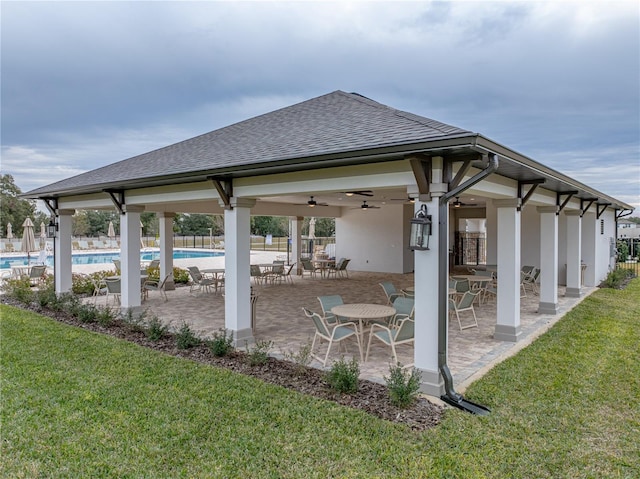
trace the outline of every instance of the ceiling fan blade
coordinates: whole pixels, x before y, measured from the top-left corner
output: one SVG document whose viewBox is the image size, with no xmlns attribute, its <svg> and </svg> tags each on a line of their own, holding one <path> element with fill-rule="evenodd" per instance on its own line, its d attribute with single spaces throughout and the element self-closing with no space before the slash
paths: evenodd
<svg viewBox="0 0 640 479">
<path fill-rule="evenodd" d="M 372 190 L 356 190 L 352 191 L 349 191 L 343 192 L 345 195 L 350 196 L 357 195 L 369 197 L 373 197 L 374 195 Z"/>
</svg>

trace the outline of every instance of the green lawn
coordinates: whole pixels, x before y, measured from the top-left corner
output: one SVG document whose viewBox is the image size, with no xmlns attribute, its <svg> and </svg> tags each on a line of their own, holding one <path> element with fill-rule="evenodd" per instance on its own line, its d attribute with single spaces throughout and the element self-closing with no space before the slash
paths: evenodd
<svg viewBox="0 0 640 479">
<path fill-rule="evenodd" d="M 2 412 L 0 477 L 146 477 L 150 478 L 201 477 L 368 477 L 442 477 L 479 478 L 640 477 L 640 279 L 635 279 L 625 291 L 599 290 L 538 340 L 467 389 L 466 397 L 491 407 L 492 414 L 482 418 L 451 409 L 439 427 L 419 434 L 359 412 L 262 383 L 257 380 L 165 355 L 118 340 L 63 325 L 32 313 L 0 305 Z"/>
</svg>

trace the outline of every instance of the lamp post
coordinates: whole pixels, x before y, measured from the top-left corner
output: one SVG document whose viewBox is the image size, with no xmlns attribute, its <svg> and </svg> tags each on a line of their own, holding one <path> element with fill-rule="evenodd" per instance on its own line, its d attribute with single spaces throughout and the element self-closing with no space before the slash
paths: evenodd
<svg viewBox="0 0 640 479">
<path fill-rule="evenodd" d="M 432 216 L 427 214 L 427 207 L 423 204 L 411 220 L 410 247 L 411 250 L 429 250 L 429 239 L 432 234 Z"/>
</svg>

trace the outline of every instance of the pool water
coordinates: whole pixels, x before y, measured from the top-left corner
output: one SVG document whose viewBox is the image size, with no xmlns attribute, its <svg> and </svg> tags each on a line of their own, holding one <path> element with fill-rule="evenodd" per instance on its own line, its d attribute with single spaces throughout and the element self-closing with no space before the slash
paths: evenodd
<svg viewBox="0 0 640 479">
<path fill-rule="evenodd" d="M 109 264 L 116 260 L 120 259 L 120 252 L 103 253 L 78 253 L 72 254 L 72 265 L 101 264 Z M 224 256 L 224 253 L 217 252 L 199 251 L 180 249 L 173 250 L 173 259 L 182 259 L 203 258 Z M 0 269 L 8 269 L 12 266 L 28 265 L 28 259 L 26 255 L 24 256 L 14 256 L 10 257 L 4 256 L 0 256 Z M 150 261 L 154 259 L 159 259 L 159 251 L 141 251 L 141 261 Z M 53 266 L 53 255 L 48 255 L 45 263 L 49 266 Z M 36 253 L 31 256 L 31 263 L 35 263 L 38 258 L 38 254 Z"/>
</svg>

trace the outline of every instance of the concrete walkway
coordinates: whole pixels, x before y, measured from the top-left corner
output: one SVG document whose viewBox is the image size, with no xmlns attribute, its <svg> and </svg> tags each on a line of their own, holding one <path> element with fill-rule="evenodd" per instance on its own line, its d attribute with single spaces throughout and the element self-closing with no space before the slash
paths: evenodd
<svg viewBox="0 0 640 479">
<path fill-rule="evenodd" d="M 315 330 L 311 321 L 303 315 L 302 306 L 320 312 L 319 295 L 341 294 L 345 303 L 364 302 L 386 304 L 386 297 L 378 283 L 385 280 L 393 282 L 398 289 L 413 286 L 413 274 L 400 274 L 349 272 L 349 279 L 317 279 L 294 277 L 294 285 L 282 284 L 255 287 L 259 295 L 257 305 L 255 339 L 273 342 L 272 354 L 278 357 L 299 351 L 301 346 L 311 341 Z M 504 342 L 493 339 L 496 316 L 495 299 L 476 308 L 479 327 L 460 331 L 456 320 L 449 321 L 449 353 L 448 362 L 458 391 L 462 393 L 470 382 L 478 378 L 495 364 L 529 344 L 596 288 L 586 288 L 582 298 L 564 298 L 564 287 L 559 289 L 560 312 L 556 315 L 537 314 L 538 297 L 530 293 L 521 302 L 521 340 L 516 343 Z M 176 329 L 185 321 L 202 337 L 209 337 L 224 327 L 224 295 L 220 293 L 189 292 L 190 287 L 177 287 L 175 291 L 167 292 L 170 301 L 161 300 L 159 293 L 152 292 L 144 303 L 142 307 Z M 361 364 L 361 377 L 383 383 L 383 376 L 388 375 L 391 358 L 391 349 L 379 342 L 372 345 L 369 361 Z M 196 263 L 201 269 L 224 267 L 224 257 L 193 260 L 176 260 L 175 265 L 184 268 Z M 358 355 L 355 340 L 347 340 L 346 351 L 339 351 L 337 346 L 333 347 L 327 364 L 343 355 L 347 359 Z M 283 253 L 252 252 L 251 264 L 268 263 Z M 413 363 L 413 345 L 403 345 L 397 349 L 401 364 Z M 320 350 L 322 356 L 327 349 L 324 342 Z M 98 304 L 105 304 L 105 297 L 99 297 Z M 312 366 L 321 368 L 320 363 L 314 360 Z M 369 335 L 365 335 L 364 352 Z"/>
</svg>

